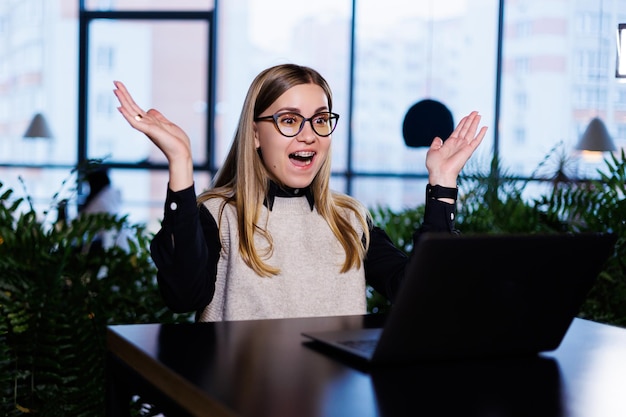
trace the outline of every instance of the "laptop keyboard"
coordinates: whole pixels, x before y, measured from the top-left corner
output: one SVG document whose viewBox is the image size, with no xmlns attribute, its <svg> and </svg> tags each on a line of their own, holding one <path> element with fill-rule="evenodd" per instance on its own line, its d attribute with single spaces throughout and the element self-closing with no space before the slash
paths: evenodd
<svg viewBox="0 0 626 417">
<path fill-rule="evenodd" d="M 370 339 L 368 340 L 352 340 L 340 341 L 339 343 L 352 349 L 368 353 L 369 354 L 373 353 L 377 345 L 378 341 L 377 339 Z"/>
</svg>

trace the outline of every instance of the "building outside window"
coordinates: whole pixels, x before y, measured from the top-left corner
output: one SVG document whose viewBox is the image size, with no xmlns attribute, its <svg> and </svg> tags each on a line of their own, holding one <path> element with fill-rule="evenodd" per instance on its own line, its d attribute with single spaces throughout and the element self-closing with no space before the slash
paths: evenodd
<svg viewBox="0 0 626 417">
<path fill-rule="evenodd" d="M 0 10 L 0 182 L 21 192 L 22 187 L 44 211 L 81 156 L 110 163 L 112 180 L 123 189 L 124 209 L 131 221 L 146 222 L 153 231 L 158 227 L 167 185 L 166 160 L 147 139 L 129 127 L 117 111 L 112 81 L 123 80 L 141 106 L 157 108 L 184 128 L 192 139 L 198 192 L 207 187 L 230 146 L 245 92 L 254 75 L 268 66 L 292 61 L 317 68 L 329 81 L 334 93 L 335 111 L 342 115 L 333 139 L 333 188 L 352 194 L 370 207 L 385 205 L 397 210 L 423 203 L 426 148 L 408 148 L 403 140 L 402 124 L 408 108 L 423 99 L 439 100 L 450 109 L 455 122 L 472 110 L 479 110 L 490 129 L 485 141 L 466 169 L 486 171 L 497 147 L 503 168 L 516 176 L 530 176 L 554 146 L 561 146 L 577 158 L 573 148 L 592 117 L 601 116 L 619 150 L 626 146 L 624 100 L 626 86 L 614 78 L 615 28 L 626 19 L 626 0 L 592 1 L 557 0 L 547 3 L 540 0 L 504 1 L 501 74 L 497 74 L 499 0 L 389 0 L 383 3 L 347 0 L 324 0 L 296 7 L 286 0 L 86 0 L 21 0 L 2 2 Z M 50 138 L 22 138 L 27 125 L 36 113 L 44 114 L 54 135 Z M 89 16 L 86 68 L 80 66 L 79 2 Z M 81 72 L 86 76 L 84 103 L 79 100 Z M 501 81 L 500 97 L 496 97 L 498 76 Z M 97 13 L 122 13 L 99 18 Z M 202 18 L 211 11 L 213 21 Z M 81 197 L 68 191 L 75 201 Z"/>
</svg>

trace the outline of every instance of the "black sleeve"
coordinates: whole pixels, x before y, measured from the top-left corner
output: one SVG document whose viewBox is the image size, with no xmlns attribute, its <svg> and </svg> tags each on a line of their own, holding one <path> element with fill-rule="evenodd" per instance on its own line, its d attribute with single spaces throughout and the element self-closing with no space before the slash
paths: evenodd
<svg viewBox="0 0 626 417">
<path fill-rule="evenodd" d="M 157 268 L 157 278 L 160 290 L 166 304 L 172 311 L 179 313 L 197 311 L 209 304 L 214 294 L 217 266 L 221 245 L 216 221 L 202 204 L 199 208 L 196 202 L 195 187 L 191 187 L 176 193 L 168 189 L 165 205 L 164 218 L 159 231 L 151 242 L 151 255 Z"/>
<path fill-rule="evenodd" d="M 366 282 L 393 303 L 404 278 L 405 269 L 410 257 L 394 245 L 386 232 L 379 227 L 373 225 L 370 229 L 370 245 L 364 263 Z M 413 233 L 413 248 L 417 245 L 421 234 L 428 232 L 442 232 L 456 234 L 460 233 L 455 228 L 456 206 L 433 199 L 426 199 L 424 219 L 421 227 Z"/>
<path fill-rule="evenodd" d="M 422 225 L 414 235 L 414 239 L 418 237 L 421 234 L 427 232 L 445 232 L 457 235 L 460 233 L 455 227 L 456 213 L 456 204 L 449 204 L 436 199 L 432 199 L 426 198 L 424 217 Z"/>
<path fill-rule="evenodd" d="M 388 299 L 393 302 L 402 278 L 408 258 L 405 253 L 394 245 L 385 231 L 379 227 L 375 226 L 370 229 L 370 244 L 364 262 L 365 275 L 367 284 L 369 285 Z"/>
</svg>

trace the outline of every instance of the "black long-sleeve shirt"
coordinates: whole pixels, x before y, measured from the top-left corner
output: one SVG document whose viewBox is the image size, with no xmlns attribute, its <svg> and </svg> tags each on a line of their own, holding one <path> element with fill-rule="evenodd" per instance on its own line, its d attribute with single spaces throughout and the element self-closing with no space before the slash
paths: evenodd
<svg viewBox="0 0 626 417">
<path fill-rule="evenodd" d="M 168 189 L 162 225 L 151 244 L 151 254 L 158 270 L 157 277 L 162 296 L 170 309 L 175 312 L 188 312 L 201 310 L 211 302 L 215 289 L 215 283 L 221 245 L 216 221 L 204 205 L 197 206 L 195 188 L 193 186 L 175 193 Z M 370 226 L 370 243 L 364 262 L 365 279 L 367 283 L 390 300 L 393 301 L 404 276 L 404 270 L 409 258 L 405 253 L 394 245 L 384 230 L 376 226 Z M 423 232 L 437 232 L 458 233 L 455 229 L 456 205 L 427 198 L 423 223 L 413 236 L 414 246 Z M 306 198 L 306 193 L 292 194 L 285 190 L 272 188 L 281 197 Z"/>
</svg>

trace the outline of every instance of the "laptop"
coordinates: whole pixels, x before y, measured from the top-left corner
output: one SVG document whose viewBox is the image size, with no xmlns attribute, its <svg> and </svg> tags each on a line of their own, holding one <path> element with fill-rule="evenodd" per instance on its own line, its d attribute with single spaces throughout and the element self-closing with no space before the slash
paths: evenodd
<svg viewBox="0 0 626 417">
<path fill-rule="evenodd" d="M 309 343 L 333 352 L 339 350 L 368 363 L 405 363 L 423 360 L 470 358 L 484 358 L 536 354 L 557 349 L 608 258 L 613 252 L 617 237 L 612 234 L 514 234 L 472 235 L 426 234 L 422 236 L 407 267 L 405 279 L 383 326 L 353 330 L 303 332 Z"/>
</svg>

